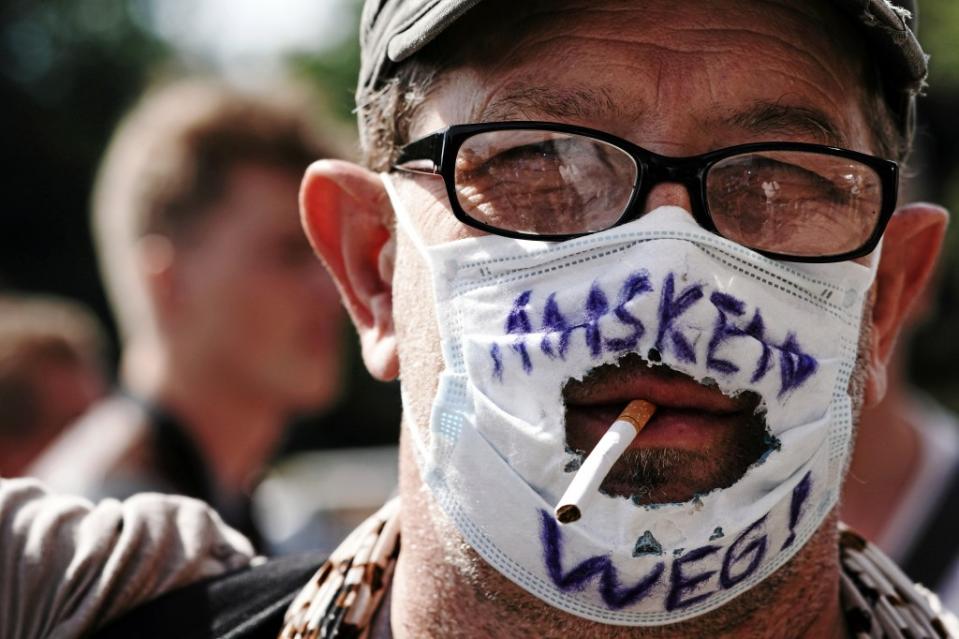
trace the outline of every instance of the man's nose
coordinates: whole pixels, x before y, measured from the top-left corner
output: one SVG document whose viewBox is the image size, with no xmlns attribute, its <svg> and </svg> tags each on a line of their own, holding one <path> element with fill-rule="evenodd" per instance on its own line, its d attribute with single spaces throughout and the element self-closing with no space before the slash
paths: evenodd
<svg viewBox="0 0 959 639">
<path fill-rule="evenodd" d="M 680 207 L 687 211 L 691 211 L 691 205 L 689 192 L 683 184 L 673 182 L 659 183 L 654 187 L 647 196 L 643 212 L 647 213 L 659 207 L 668 205 Z"/>
</svg>

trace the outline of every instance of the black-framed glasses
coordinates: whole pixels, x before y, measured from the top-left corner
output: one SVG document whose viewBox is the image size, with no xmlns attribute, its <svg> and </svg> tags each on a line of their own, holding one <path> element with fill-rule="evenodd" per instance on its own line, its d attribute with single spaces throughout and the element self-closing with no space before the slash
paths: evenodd
<svg viewBox="0 0 959 639">
<path fill-rule="evenodd" d="M 603 131 L 556 123 L 511 121 L 451 126 L 401 147 L 394 169 L 443 176 L 454 216 L 466 225 L 507 237 L 548 241 L 564 240 L 609 229 L 639 218 L 650 189 L 662 182 L 682 183 L 689 192 L 693 215 L 701 227 L 770 257 L 805 262 L 841 261 L 866 255 L 875 248 L 896 206 L 899 166 L 892 161 L 844 149 L 809 143 L 773 142 L 733 146 L 690 157 L 661 156 Z"/>
</svg>

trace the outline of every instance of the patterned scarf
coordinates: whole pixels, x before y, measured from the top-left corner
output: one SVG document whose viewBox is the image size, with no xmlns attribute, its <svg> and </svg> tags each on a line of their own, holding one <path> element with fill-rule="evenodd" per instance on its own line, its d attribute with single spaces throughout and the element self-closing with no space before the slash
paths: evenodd
<svg viewBox="0 0 959 639">
<path fill-rule="evenodd" d="M 372 620 L 389 587 L 399 550 L 399 498 L 394 498 L 350 534 L 301 591 L 288 608 L 279 639 L 367 639 Z M 910 638 L 940 638 L 959 637 L 959 622 L 954 615 L 942 608 L 937 596 L 922 586 L 911 582 L 894 563 L 876 547 L 843 525 L 840 533 L 841 579 L 841 598 L 848 630 L 855 639 Z"/>
</svg>

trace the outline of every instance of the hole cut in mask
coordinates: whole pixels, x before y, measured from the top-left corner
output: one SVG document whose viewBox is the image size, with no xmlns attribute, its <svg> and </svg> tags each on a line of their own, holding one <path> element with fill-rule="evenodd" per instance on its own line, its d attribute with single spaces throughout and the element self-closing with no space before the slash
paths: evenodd
<svg viewBox="0 0 959 639">
<path fill-rule="evenodd" d="M 714 490 L 731 487 L 780 445 L 767 428 L 760 395 L 747 390 L 732 397 L 723 394 L 711 380 L 700 381 L 661 364 L 649 362 L 632 352 L 613 363 L 594 368 L 580 380 L 570 379 L 563 386 L 566 450 L 574 457 L 564 470 L 574 472 L 627 404 L 634 399 L 642 399 L 655 403 L 658 409 L 652 420 L 617 461 L 601 485 L 600 492 L 609 496 L 629 499 L 638 506 L 690 502 Z"/>
</svg>

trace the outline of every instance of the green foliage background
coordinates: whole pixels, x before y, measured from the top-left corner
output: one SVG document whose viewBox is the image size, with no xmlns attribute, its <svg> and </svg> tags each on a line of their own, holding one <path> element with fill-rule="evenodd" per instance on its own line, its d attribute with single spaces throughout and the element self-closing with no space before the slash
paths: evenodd
<svg viewBox="0 0 959 639">
<path fill-rule="evenodd" d="M 920 0 L 920 38 L 931 57 L 930 83 L 934 90 L 947 87 L 955 88 L 959 87 L 959 3 L 954 0 Z"/>
</svg>

